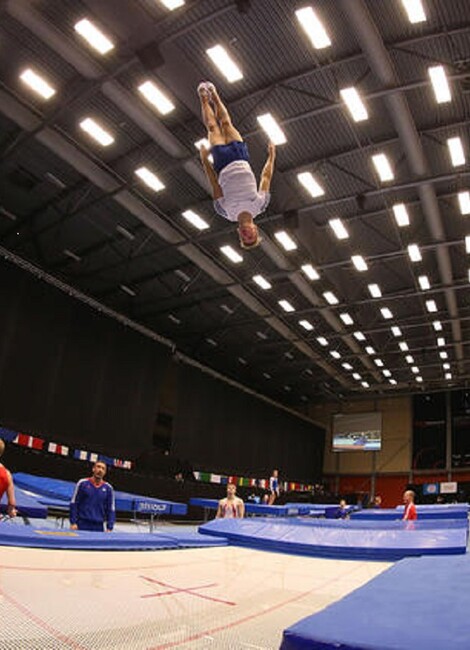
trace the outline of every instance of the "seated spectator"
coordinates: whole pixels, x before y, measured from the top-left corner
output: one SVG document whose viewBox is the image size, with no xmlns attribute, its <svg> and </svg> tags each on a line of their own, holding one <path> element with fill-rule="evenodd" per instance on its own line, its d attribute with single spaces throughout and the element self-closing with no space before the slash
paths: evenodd
<svg viewBox="0 0 470 650">
<path fill-rule="evenodd" d="M 339 505 L 335 518 L 340 519 L 344 519 L 348 517 L 349 517 L 349 509 L 345 499 L 341 499 Z"/>
</svg>

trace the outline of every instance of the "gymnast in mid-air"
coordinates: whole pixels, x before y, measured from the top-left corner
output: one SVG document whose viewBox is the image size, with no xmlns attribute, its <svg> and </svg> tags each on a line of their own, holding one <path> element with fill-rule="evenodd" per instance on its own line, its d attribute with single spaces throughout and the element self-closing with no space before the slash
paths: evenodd
<svg viewBox="0 0 470 650">
<path fill-rule="evenodd" d="M 197 89 L 201 104 L 202 118 L 207 129 L 208 139 L 211 146 L 210 151 L 202 146 L 200 150 L 201 161 L 212 189 L 215 211 L 229 221 L 238 222 L 238 232 L 242 248 L 253 248 L 260 243 L 258 229 L 254 222 L 255 217 L 265 210 L 270 200 L 270 185 L 274 170 L 275 152 L 275 145 L 269 142 L 267 159 L 262 171 L 259 186 L 250 164 L 247 146 L 238 130 L 234 127 L 227 109 L 221 100 L 215 86 L 209 82 L 201 82 Z M 211 152 L 214 164 L 208 159 Z"/>
</svg>

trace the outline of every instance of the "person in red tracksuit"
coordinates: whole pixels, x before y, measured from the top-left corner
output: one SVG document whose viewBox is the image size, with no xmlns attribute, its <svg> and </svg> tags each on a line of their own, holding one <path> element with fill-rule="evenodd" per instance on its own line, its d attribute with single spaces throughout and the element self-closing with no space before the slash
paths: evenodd
<svg viewBox="0 0 470 650">
<path fill-rule="evenodd" d="M 0 500 L 6 492 L 8 503 L 7 510 L 9 517 L 15 517 L 17 513 L 13 480 L 10 472 L 0 463 Z M 4 441 L 0 439 L 0 458 L 3 454 L 5 449 L 5 445 Z"/>
<path fill-rule="evenodd" d="M 417 519 L 417 512 L 416 507 L 414 501 L 415 497 L 415 493 L 411 490 L 406 490 L 403 495 L 403 499 L 405 507 L 403 518 L 404 521 L 411 521 Z"/>
</svg>

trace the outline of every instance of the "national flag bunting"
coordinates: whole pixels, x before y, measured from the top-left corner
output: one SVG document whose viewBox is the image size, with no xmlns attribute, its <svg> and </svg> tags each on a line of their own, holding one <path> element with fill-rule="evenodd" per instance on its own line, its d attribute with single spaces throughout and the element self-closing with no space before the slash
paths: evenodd
<svg viewBox="0 0 470 650">
<path fill-rule="evenodd" d="M 69 447 L 59 444 L 52 442 L 50 442 L 47 447 L 48 452 L 64 456 L 68 456 L 69 454 Z"/>
<path fill-rule="evenodd" d="M 38 450 L 42 450 L 44 445 L 45 440 L 26 434 L 18 433 L 16 437 L 13 441 L 13 443 L 29 448 Z"/>
</svg>

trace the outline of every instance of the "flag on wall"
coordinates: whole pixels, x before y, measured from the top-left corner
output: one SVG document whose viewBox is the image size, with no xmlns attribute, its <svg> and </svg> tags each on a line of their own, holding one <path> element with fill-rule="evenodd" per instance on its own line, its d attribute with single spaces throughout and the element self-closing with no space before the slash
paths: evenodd
<svg viewBox="0 0 470 650">
<path fill-rule="evenodd" d="M 69 454 L 69 447 L 59 444 L 52 442 L 50 442 L 47 447 L 48 452 L 64 456 L 68 456 Z"/>
<path fill-rule="evenodd" d="M 13 441 L 13 443 L 29 448 L 38 450 L 42 450 L 45 442 L 43 439 L 28 435 L 28 434 L 19 433 Z"/>
</svg>

